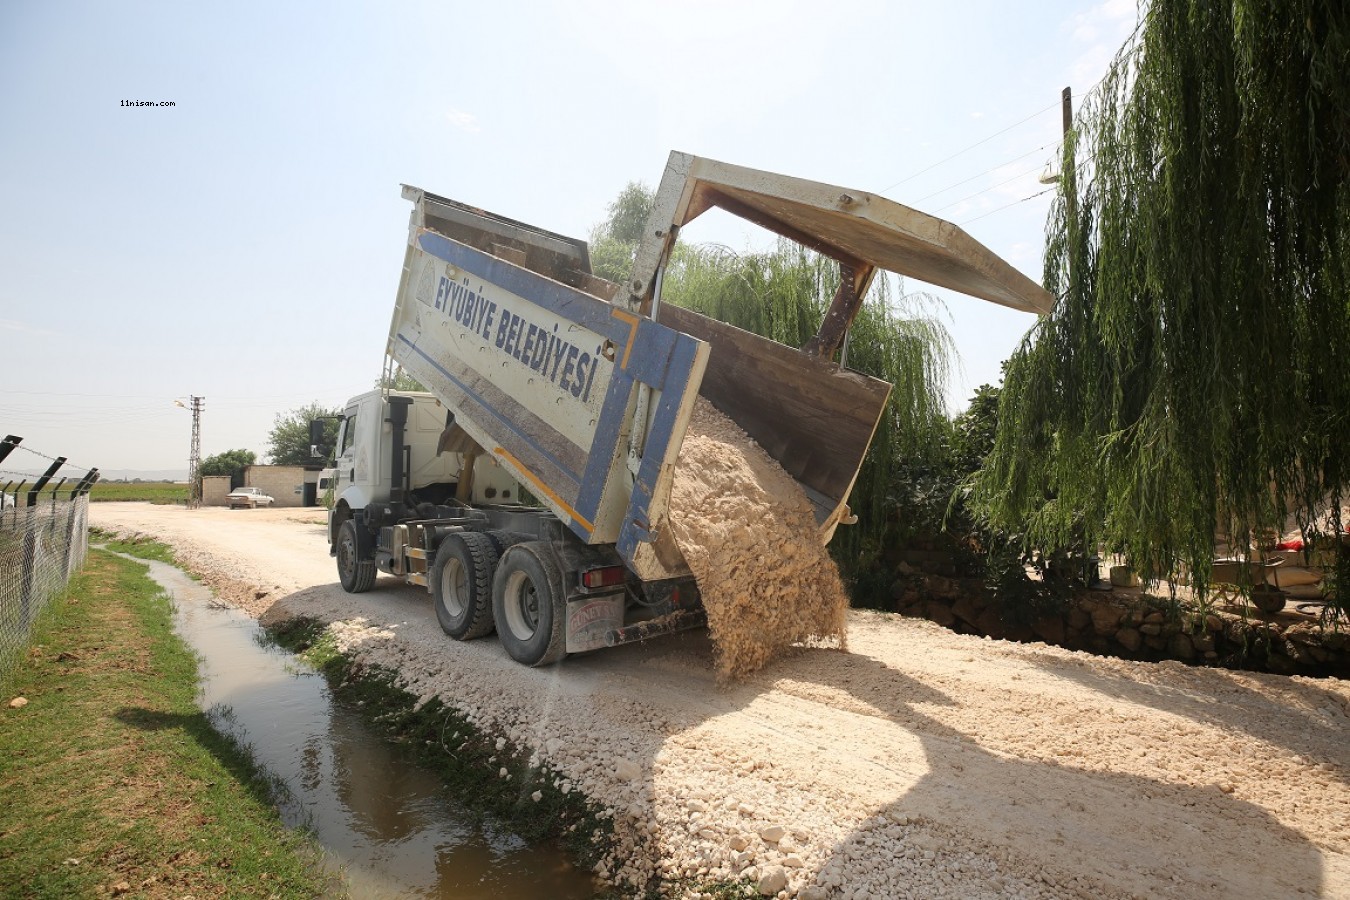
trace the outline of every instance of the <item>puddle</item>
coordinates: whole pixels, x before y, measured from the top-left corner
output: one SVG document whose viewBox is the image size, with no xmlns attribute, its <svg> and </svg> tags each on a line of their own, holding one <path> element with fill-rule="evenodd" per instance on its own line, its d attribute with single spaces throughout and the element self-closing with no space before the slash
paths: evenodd
<svg viewBox="0 0 1350 900">
<path fill-rule="evenodd" d="M 199 653 L 202 684 L 199 702 L 203 709 L 227 708 L 226 714 L 212 716 L 215 725 L 249 747 L 257 763 L 284 785 L 291 796 L 280 804 L 283 819 L 289 827 L 308 827 L 326 851 L 328 865 L 341 872 L 353 898 L 501 898 L 592 898 L 598 887 L 589 874 L 571 865 L 558 847 L 529 846 L 511 832 L 474 824 L 445 794 L 440 778 L 416 764 L 410 752 L 367 731 L 358 713 L 335 702 L 324 679 L 291 653 L 266 644 L 257 622 L 236 609 L 216 604 L 210 590 L 168 564 L 138 559 L 150 566 L 150 575 L 175 599 L 177 632 Z"/>
</svg>

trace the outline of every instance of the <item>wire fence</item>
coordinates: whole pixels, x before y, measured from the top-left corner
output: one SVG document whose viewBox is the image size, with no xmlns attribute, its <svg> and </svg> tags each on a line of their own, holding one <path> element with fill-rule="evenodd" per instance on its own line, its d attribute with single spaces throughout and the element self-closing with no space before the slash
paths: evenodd
<svg viewBox="0 0 1350 900">
<path fill-rule="evenodd" d="M 59 501 L 54 491 L 49 498 L 41 498 L 32 506 L 14 504 L 12 496 L 0 496 L 0 673 L 7 672 L 27 646 L 34 621 L 52 598 L 64 589 L 71 575 L 82 566 L 88 550 L 88 494 Z"/>
</svg>

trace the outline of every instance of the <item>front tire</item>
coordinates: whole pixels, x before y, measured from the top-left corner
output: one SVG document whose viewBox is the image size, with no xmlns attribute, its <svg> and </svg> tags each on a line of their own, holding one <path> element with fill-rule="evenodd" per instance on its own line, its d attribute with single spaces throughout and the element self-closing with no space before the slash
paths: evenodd
<svg viewBox="0 0 1350 900">
<path fill-rule="evenodd" d="M 531 666 L 550 665 L 566 656 L 565 641 L 566 602 L 563 594 L 561 572 L 549 542 L 532 540 L 509 547 L 502 556 L 493 581 L 493 609 L 500 641 L 510 656 L 518 662 Z"/>
<path fill-rule="evenodd" d="M 447 536 L 441 543 L 428 575 L 437 619 L 443 631 L 456 640 L 470 640 L 489 634 L 494 628 L 492 594 L 493 577 L 498 561 L 498 552 L 493 542 L 484 533 L 462 532 Z"/>
<path fill-rule="evenodd" d="M 339 577 L 343 589 L 349 593 L 360 593 L 368 591 L 373 587 L 377 572 L 375 561 L 360 558 L 358 536 L 355 522 L 348 518 L 340 527 L 336 554 Z"/>
</svg>

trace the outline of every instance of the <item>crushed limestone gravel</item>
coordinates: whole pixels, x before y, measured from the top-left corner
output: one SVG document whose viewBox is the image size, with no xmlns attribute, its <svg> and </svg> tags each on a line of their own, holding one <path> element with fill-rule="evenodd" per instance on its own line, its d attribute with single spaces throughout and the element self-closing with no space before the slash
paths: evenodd
<svg viewBox="0 0 1350 900">
<path fill-rule="evenodd" d="M 1185 897 L 1190 898 L 1350 897 L 1350 685 L 1342 682 L 1106 659 L 1037 644 L 1019 645 L 955 634 L 928 622 L 857 610 L 848 613 L 849 652 L 812 647 L 775 660 L 739 682 L 718 685 L 707 635 L 688 633 L 568 659 L 538 671 L 513 664 L 493 638 L 457 644 L 440 633 L 426 591 L 382 577 L 370 594 L 347 595 L 338 587 L 319 515 L 299 510 L 235 511 L 102 503 L 90 506 L 93 525 L 158 537 L 225 597 L 264 619 L 301 615 L 328 621 L 341 646 L 365 662 L 396 670 L 418 697 L 438 696 L 486 730 L 534 753 L 561 781 L 612 812 L 618 844 L 600 865 L 602 875 L 635 894 L 657 876 L 692 897 L 699 882 L 746 878 L 760 896 L 819 898 Z"/>
</svg>

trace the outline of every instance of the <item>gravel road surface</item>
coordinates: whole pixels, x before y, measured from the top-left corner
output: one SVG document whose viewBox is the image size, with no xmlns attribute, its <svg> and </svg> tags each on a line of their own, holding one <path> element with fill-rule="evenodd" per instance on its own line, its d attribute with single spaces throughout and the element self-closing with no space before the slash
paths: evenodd
<svg viewBox="0 0 1350 900">
<path fill-rule="evenodd" d="M 438 695 L 486 729 L 532 750 L 585 795 L 613 810 L 620 842 L 601 873 L 618 884 L 642 884 L 650 876 L 749 877 L 771 896 L 812 898 L 1142 897 L 1219 898 L 1350 897 L 1350 683 L 1104 659 L 1038 644 L 1020 645 L 954 634 L 929 622 L 860 611 L 849 613 L 847 651 L 812 648 L 772 663 L 742 683 L 718 687 L 706 634 L 691 633 L 568 659 L 557 667 L 534 671 L 512 663 L 492 637 L 459 645 L 440 633 L 426 592 L 383 576 L 370 594 L 343 593 L 326 547 L 321 509 L 199 510 L 131 503 L 95 503 L 90 520 L 99 528 L 149 534 L 169 544 L 224 597 L 263 619 L 301 615 L 329 621 L 343 646 L 368 661 L 401 671 L 409 690 L 425 698 Z"/>
</svg>

